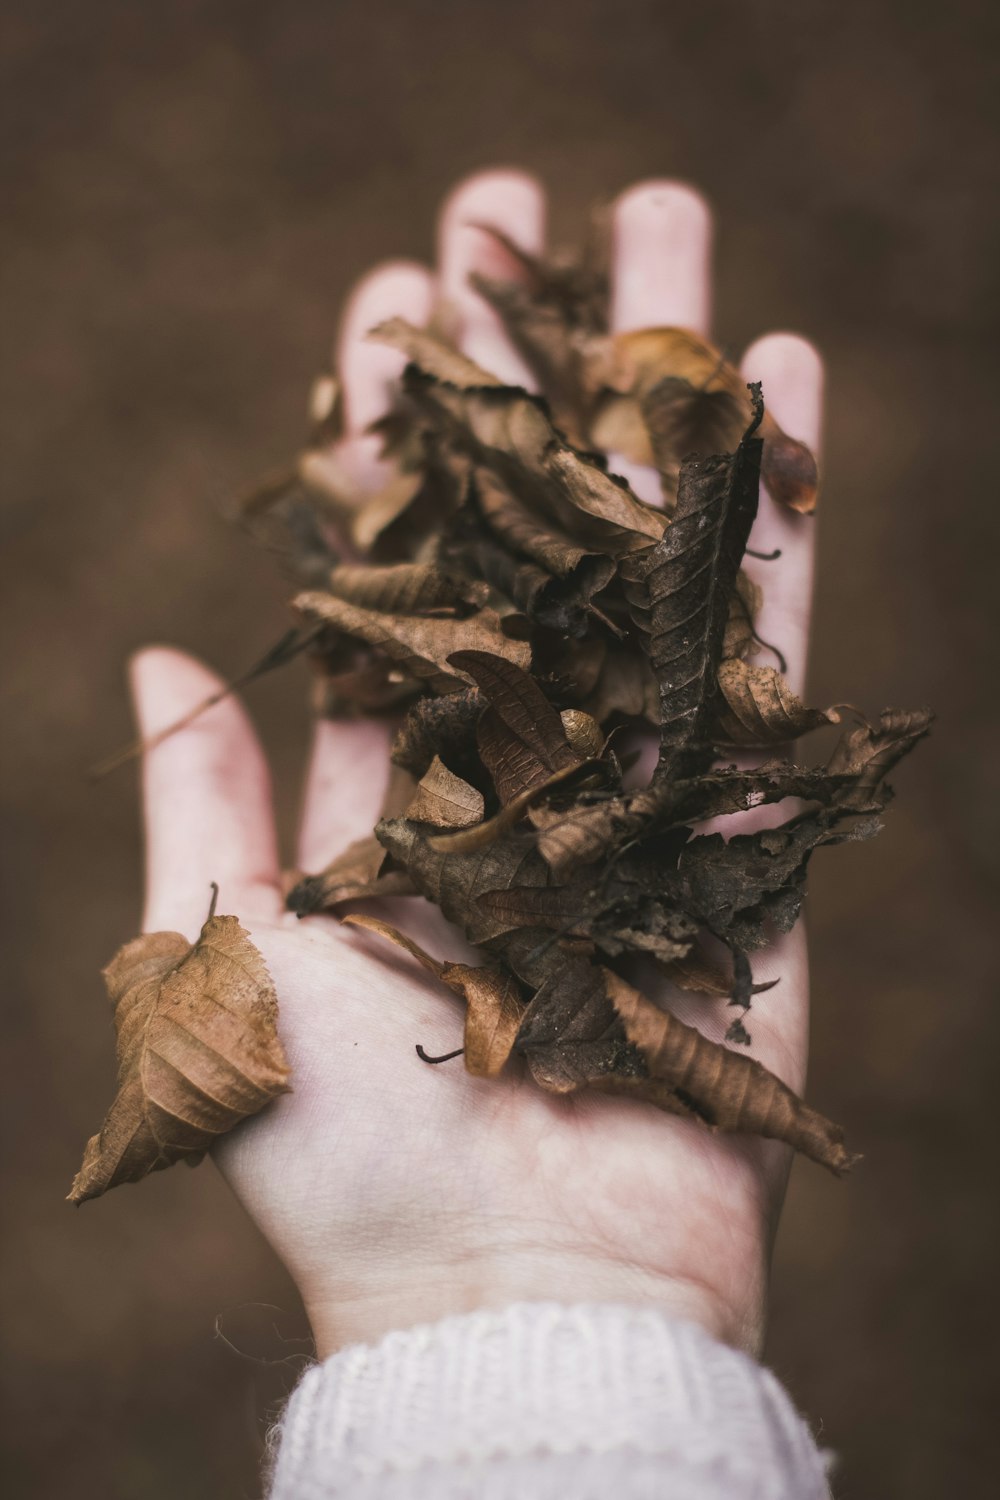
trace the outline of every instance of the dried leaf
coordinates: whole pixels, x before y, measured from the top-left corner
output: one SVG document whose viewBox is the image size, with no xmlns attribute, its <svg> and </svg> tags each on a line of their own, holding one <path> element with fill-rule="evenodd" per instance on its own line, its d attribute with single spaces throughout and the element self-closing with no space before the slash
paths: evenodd
<svg viewBox="0 0 1000 1500">
<path fill-rule="evenodd" d="M 825 710 L 807 708 L 791 690 L 783 677 L 774 668 L 750 666 L 738 659 L 721 662 L 718 671 L 718 683 L 725 707 L 716 719 L 716 733 L 727 742 L 743 746 L 767 746 L 789 742 L 818 727 L 840 722 L 840 714 L 833 708 Z"/>
<path fill-rule="evenodd" d="M 235 916 L 216 916 L 212 911 L 193 947 L 178 933 L 163 932 L 144 935 L 120 949 L 104 972 L 117 1034 L 118 1091 L 100 1133 L 90 1139 L 68 1199 L 78 1204 L 123 1182 L 136 1181 L 183 1158 L 193 1165 L 221 1135 L 287 1090 L 289 1071 L 276 1029 L 278 1001 L 264 961 Z"/>
<path fill-rule="evenodd" d="M 659 467 L 666 492 L 671 493 L 672 478 L 685 458 L 730 450 L 752 415 L 743 379 L 717 348 L 687 329 L 657 328 L 617 334 L 613 340 L 594 340 L 591 345 L 589 381 L 592 386 L 603 385 L 614 393 L 593 424 L 592 437 L 598 447 L 620 451 L 633 462 Z M 760 473 L 773 500 L 800 513 L 812 512 L 816 503 L 818 478 L 815 460 L 806 445 L 786 435 L 770 414 L 766 412 L 760 430 L 764 445 Z"/>
<path fill-rule="evenodd" d="M 482 947 L 505 934 L 509 927 L 479 909 L 478 898 L 483 892 L 517 886 L 542 890 L 550 884 L 549 872 L 535 849 L 533 833 L 515 829 L 481 850 L 468 853 L 446 853 L 436 850 L 418 827 L 404 818 L 382 820 L 375 830 L 380 841 L 399 866 L 407 871 L 419 891 L 440 907 L 446 919 L 460 927 L 469 942 Z"/>
<path fill-rule="evenodd" d="M 749 966 L 743 955 L 734 956 L 734 963 L 728 968 L 720 962 L 709 957 L 696 945 L 686 956 L 674 960 L 664 967 L 665 974 L 677 987 L 689 992 L 715 998 L 730 998 L 733 1003 L 748 1006 L 751 995 L 767 992 L 780 981 L 775 980 L 754 984 Z"/>
<path fill-rule="evenodd" d="M 540 524 L 529 508 L 516 499 L 509 488 L 484 466 L 473 471 L 477 505 L 487 524 L 499 540 L 512 551 L 526 556 L 552 576 L 572 583 L 582 599 L 588 599 L 608 585 L 616 572 L 615 562 L 610 555 L 588 550 L 576 544 L 554 523 Z"/>
<path fill-rule="evenodd" d="M 297 595 L 293 606 L 310 623 L 324 624 L 336 631 L 368 643 L 396 664 L 409 678 L 426 683 L 430 690 L 443 695 L 467 688 L 469 679 L 446 666 L 448 656 L 459 650 L 486 650 L 526 668 L 530 662 L 530 646 L 524 641 L 511 639 L 504 634 L 498 614 L 487 608 L 466 620 L 400 616 L 360 608 L 330 594 L 310 592 Z"/>
<path fill-rule="evenodd" d="M 755 423 L 748 430 L 734 454 L 687 462 L 682 471 L 675 517 L 661 542 L 623 565 L 630 608 L 641 631 L 648 621 L 647 653 L 659 686 L 661 748 L 657 776 L 672 772 L 677 756 L 706 732 L 732 594 L 757 506 L 760 441 L 753 436 Z M 757 421 L 761 410 L 757 386 Z"/>
<path fill-rule="evenodd" d="M 624 1024 L 629 1039 L 640 1049 L 651 1072 L 690 1098 L 704 1121 L 726 1131 L 748 1132 L 784 1141 L 840 1176 L 859 1159 L 847 1151 L 842 1130 L 809 1107 L 759 1062 L 711 1041 L 653 1003 L 609 969 L 604 971 L 608 994 Z"/>
<path fill-rule="evenodd" d="M 634 496 L 625 481 L 610 475 L 590 458 L 571 449 L 553 426 L 542 403 L 522 390 L 481 381 L 482 372 L 466 360 L 457 366 L 445 359 L 435 340 L 397 319 L 374 330 L 371 336 L 405 352 L 412 361 L 404 376 L 404 389 L 453 444 L 481 467 L 492 469 L 511 489 L 559 527 L 579 537 L 581 545 L 621 556 L 661 537 L 665 522 L 663 515 Z"/>
<path fill-rule="evenodd" d="M 361 914 L 351 914 L 343 918 L 344 922 L 376 933 L 410 953 L 429 971 L 465 1000 L 467 1005 L 464 1034 L 464 1054 L 466 1071 L 476 1076 L 491 1078 L 498 1076 L 509 1056 L 520 1027 L 525 1008 L 516 983 L 499 970 L 435 960 L 403 933 L 380 920 Z"/>
<path fill-rule="evenodd" d="M 725 840 L 719 833 L 692 838 L 682 853 L 677 877 L 664 880 L 665 898 L 677 900 L 711 931 L 744 949 L 763 946 L 770 940 L 762 919 L 767 915 L 779 931 L 788 930 L 797 918 L 804 892 L 804 870 L 813 851 L 821 845 L 868 838 L 878 831 L 878 821 L 859 822 L 847 828 L 839 826 L 852 812 L 835 808 L 798 816 L 782 826 Z M 738 927 L 734 923 L 741 912 L 752 915 Z"/>
<path fill-rule="evenodd" d="M 485 814 L 484 798 L 477 789 L 453 774 L 436 755 L 419 783 L 416 794 L 404 814 L 410 820 L 443 828 L 466 828 L 481 823 Z"/>
<path fill-rule="evenodd" d="M 483 700 L 476 689 L 468 689 L 440 698 L 423 698 L 410 709 L 393 742 L 391 756 L 393 763 L 407 770 L 419 779 L 427 770 L 437 754 L 447 763 L 459 770 L 476 752 L 475 741 L 476 725 L 484 707 Z"/>
<path fill-rule="evenodd" d="M 623 1027 L 607 995 L 600 971 L 585 958 L 560 953 L 523 1014 L 514 1048 L 525 1056 L 534 1080 L 547 1090 L 560 1093 L 569 1092 L 613 1070 L 619 1063 L 625 1050 L 626 1039 Z"/>
<path fill-rule="evenodd" d="M 554 412 L 556 422 L 574 443 L 585 443 L 588 412 L 593 401 L 586 392 L 584 379 L 586 339 L 607 329 L 609 289 L 605 255 L 599 253 L 561 263 L 528 254 L 501 232 L 487 225 L 479 226 L 499 241 L 518 264 L 524 276 L 523 281 L 501 281 L 474 272 L 469 281 L 500 316 L 511 340 L 534 372 Z"/>
<path fill-rule="evenodd" d="M 286 896 L 286 907 L 301 918 L 323 910 L 331 910 L 345 901 L 368 897 L 413 894 L 413 885 L 404 871 L 391 868 L 384 849 L 373 832 L 353 842 L 330 862 L 319 874 L 301 876 Z M 415 789 L 412 775 L 395 765 L 391 764 L 381 811 L 383 817 L 395 817 L 412 803 Z"/>
<path fill-rule="evenodd" d="M 382 874 L 386 859 L 385 850 L 372 833 L 354 841 L 319 874 L 301 876 L 286 897 L 287 908 L 299 917 L 334 908 L 345 901 L 372 896 L 408 895 L 413 893 L 413 885 L 404 872 L 390 870 Z"/>
<path fill-rule="evenodd" d="M 933 718 L 929 710 L 902 710 L 889 708 L 883 711 L 878 726 L 863 725 L 845 734 L 830 759 L 826 770 L 833 775 L 845 775 L 855 779 L 854 787 L 841 798 L 841 805 L 862 812 L 883 807 L 887 798 L 887 789 L 881 786 L 885 776 L 929 731 Z M 881 787 L 881 798 L 875 795 Z"/>
<path fill-rule="evenodd" d="M 431 563 L 404 563 L 379 567 L 371 565 L 341 565 L 332 569 L 324 580 L 326 589 L 338 598 L 367 609 L 392 614 L 417 615 L 460 609 L 465 613 L 471 608 L 480 608 L 486 603 L 488 588 L 483 582 L 464 579 L 450 574 Z"/>
<path fill-rule="evenodd" d="M 489 770 L 502 803 L 509 803 L 515 795 L 547 782 L 555 773 L 579 767 L 583 761 L 570 745 L 559 713 L 548 701 L 533 677 L 514 663 L 481 651 L 462 650 L 453 654 L 449 663 L 475 682 L 489 707 L 480 722 L 478 741 L 483 761 Z"/>
<path fill-rule="evenodd" d="M 722 649 L 722 660 L 742 659 L 750 653 L 756 643 L 754 623 L 760 608 L 763 596 L 762 590 L 741 570 L 737 576 L 736 584 L 732 593 Z"/>
<path fill-rule="evenodd" d="M 604 751 L 606 738 L 596 719 L 589 714 L 577 709 L 568 709 L 560 712 L 560 718 L 567 741 L 578 758 L 589 760 L 598 758 Z"/>
</svg>

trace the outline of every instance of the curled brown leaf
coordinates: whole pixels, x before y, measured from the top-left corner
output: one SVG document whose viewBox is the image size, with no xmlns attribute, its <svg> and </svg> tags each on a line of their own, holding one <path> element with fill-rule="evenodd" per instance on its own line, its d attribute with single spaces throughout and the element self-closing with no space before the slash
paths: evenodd
<svg viewBox="0 0 1000 1500">
<path fill-rule="evenodd" d="M 91 1138 L 68 1197 L 76 1204 L 184 1159 L 193 1165 L 220 1136 L 288 1090 L 289 1069 L 277 1033 L 277 999 L 266 963 L 235 916 L 211 913 L 194 946 L 176 932 L 149 933 L 121 947 L 104 972 L 117 1035 L 118 1084 L 116 1097 L 99 1133 Z"/>
</svg>

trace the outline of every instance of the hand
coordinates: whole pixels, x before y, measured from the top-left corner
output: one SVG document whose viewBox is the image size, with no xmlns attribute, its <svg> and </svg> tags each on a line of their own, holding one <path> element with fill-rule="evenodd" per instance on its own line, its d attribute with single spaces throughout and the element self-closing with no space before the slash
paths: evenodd
<svg viewBox="0 0 1000 1500">
<path fill-rule="evenodd" d="M 297 1281 L 322 1355 L 348 1342 L 371 1341 L 390 1329 L 518 1299 L 645 1301 L 701 1323 L 732 1344 L 756 1351 L 763 1336 L 768 1259 L 787 1176 L 790 1152 L 776 1142 L 719 1136 L 644 1104 L 596 1095 L 548 1096 L 514 1070 L 496 1083 L 468 1077 L 460 1062 L 430 1068 L 415 1055 L 414 1042 L 440 1053 L 460 1044 L 461 1005 L 395 949 L 323 915 L 300 922 L 283 910 L 267 765 L 243 708 L 229 699 L 148 754 L 144 770 L 148 881 L 145 929 L 198 933 L 212 879 L 221 885 L 220 911 L 237 913 L 269 963 L 280 1001 L 280 1031 L 292 1068 L 293 1091 L 221 1141 L 213 1156 Z M 459 306 L 468 354 L 508 379 L 527 378 L 493 315 L 466 285 L 471 268 L 511 275 L 505 254 L 472 224 L 487 220 L 530 249 L 542 248 L 544 203 L 538 185 L 518 173 L 492 171 L 461 184 L 443 208 L 438 276 L 417 265 L 389 264 L 372 272 L 353 293 L 339 342 L 348 429 L 342 457 L 361 472 L 378 464 L 365 426 L 380 413 L 387 381 L 400 371 L 396 355 L 362 339 L 368 328 L 394 313 L 424 322 L 436 290 Z M 616 329 L 671 323 L 708 331 L 710 218 L 703 200 L 680 184 L 652 183 L 633 188 L 616 203 L 612 314 Z M 313 871 L 374 824 L 386 779 L 388 730 L 376 722 L 320 723 L 316 729 L 297 862 Z M 780 566 L 747 561 L 767 587 L 759 631 L 786 653 L 792 688 L 802 688 L 811 583 L 813 522 L 777 510 L 764 494 L 751 546 L 783 549 Z M 760 956 L 754 977 L 782 979 L 752 1012 L 753 1054 L 798 1091 L 803 1086 L 807 1043 L 807 956 L 801 926 Z M 754 344 L 743 365 L 786 430 L 816 447 L 822 368 L 810 345 L 780 333 Z M 217 680 L 190 658 L 155 648 L 134 661 L 134 686 L 142 731 L 148 737 L 215 688 Z M 687 996 L 676 1008 L 715 1038 L 726 1029 L 725 1004 Z M 437 956 L 463 957 L 464 942 L 421 902 Z"/>
</svg>

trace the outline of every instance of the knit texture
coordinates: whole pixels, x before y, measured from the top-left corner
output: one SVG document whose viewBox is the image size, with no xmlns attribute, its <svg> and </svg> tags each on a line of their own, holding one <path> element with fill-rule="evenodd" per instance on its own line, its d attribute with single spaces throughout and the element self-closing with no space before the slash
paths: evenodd
<svg viewBox="0 0 1000 1500">
<path fill-rule="evenodd" d="M 307 1371 L 292 1396 L 279 1429 L 270 1500 L 396 1500 L 417 1496 L 426 1500 L 665 1500 L 824 1500 L 828 1495 L 823 1458 L 779 1382 L 750 1358 L 718 1342 L 697 1325 L 672 1319 L 654 1309 L 612 1304 L 519 1303 L 391 1333 L 374 1346 L 350 1346 Z"/>
</svg>

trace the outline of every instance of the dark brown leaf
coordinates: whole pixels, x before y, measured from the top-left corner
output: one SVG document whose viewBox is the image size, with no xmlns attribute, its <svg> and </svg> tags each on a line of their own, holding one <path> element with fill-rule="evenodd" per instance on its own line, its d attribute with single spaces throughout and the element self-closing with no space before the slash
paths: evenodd
<svg viewBox="0 0 1000 1500">
<path fill-rule="evenodd" d="M 533 677 L 519 666 L 483 651 L 465 650 L 454 653 L 449 663 L 475 682 L 489 707 L 481 722 L 478 741 L 483 761 L 489 770 L 502 803 L 510 802 L 514 796 L 548 781 L 555 773 L 578 767 L 583 761 L 570 745 L 559 713 L 549 702 Z"/>
<path fill-rule="evenodd" d="M 443 853 L 435 850 L 417 826 L 404 818 L 382 820 L 376 830 L 380 842 L 401 868 L 405 869 L 419 890 L 441 908 L 446 918 L 460 927 L 469 942 L 484 945 L 509 931 L 509 925 L 478 909 L 478 898 L 484 892 L 518 886 L 542 890 L 551 883 L 548 870 L 534 846 L 533 832 L 514 829 L 481 850 L 465 854 Z"/>
<path fill-rule="evenodd" d="M 562 263 L 527 254 L 501 232 L 485 224 L 480 227 L 501 243 L 519 266 L 524 280 L 504 281 L 473 273 L 469 280 L 498 313 L 512 341 L 536 375 L 541 388 L 553 408 L 557 424 L 574 443 L 585 444 L 587 421 L 591 400 L 585 388 L 584 369 L 586 339 L 607 330 L 608 280 L 604 255 L 598 254 Z"/>
<path fill-rule="evenodd" d="M 485 703 L 476 689 L 467 689 L 441 698 L 423 698 L 410 709 L 393 742 L 391 756 L 393 763 L 407 770 L 418 779 L 424 774 L 437 754 L 448 764 L 459 770 L 475 755 L 476 726 Z"/>
<path fill-rule="evenodd" d="M 671 774 L 679 754 L 704 737 L 710 715 L 732 594 L 757 506 L 760 443 L 750 427 L 734 454 L 687 462 L 682 471 L 675 517 L 661 542 L 623 564 L 630 608 L 646 643 L 646 650 L 659 687 L 661 748 L 657 776 Z"/>
</svg>

